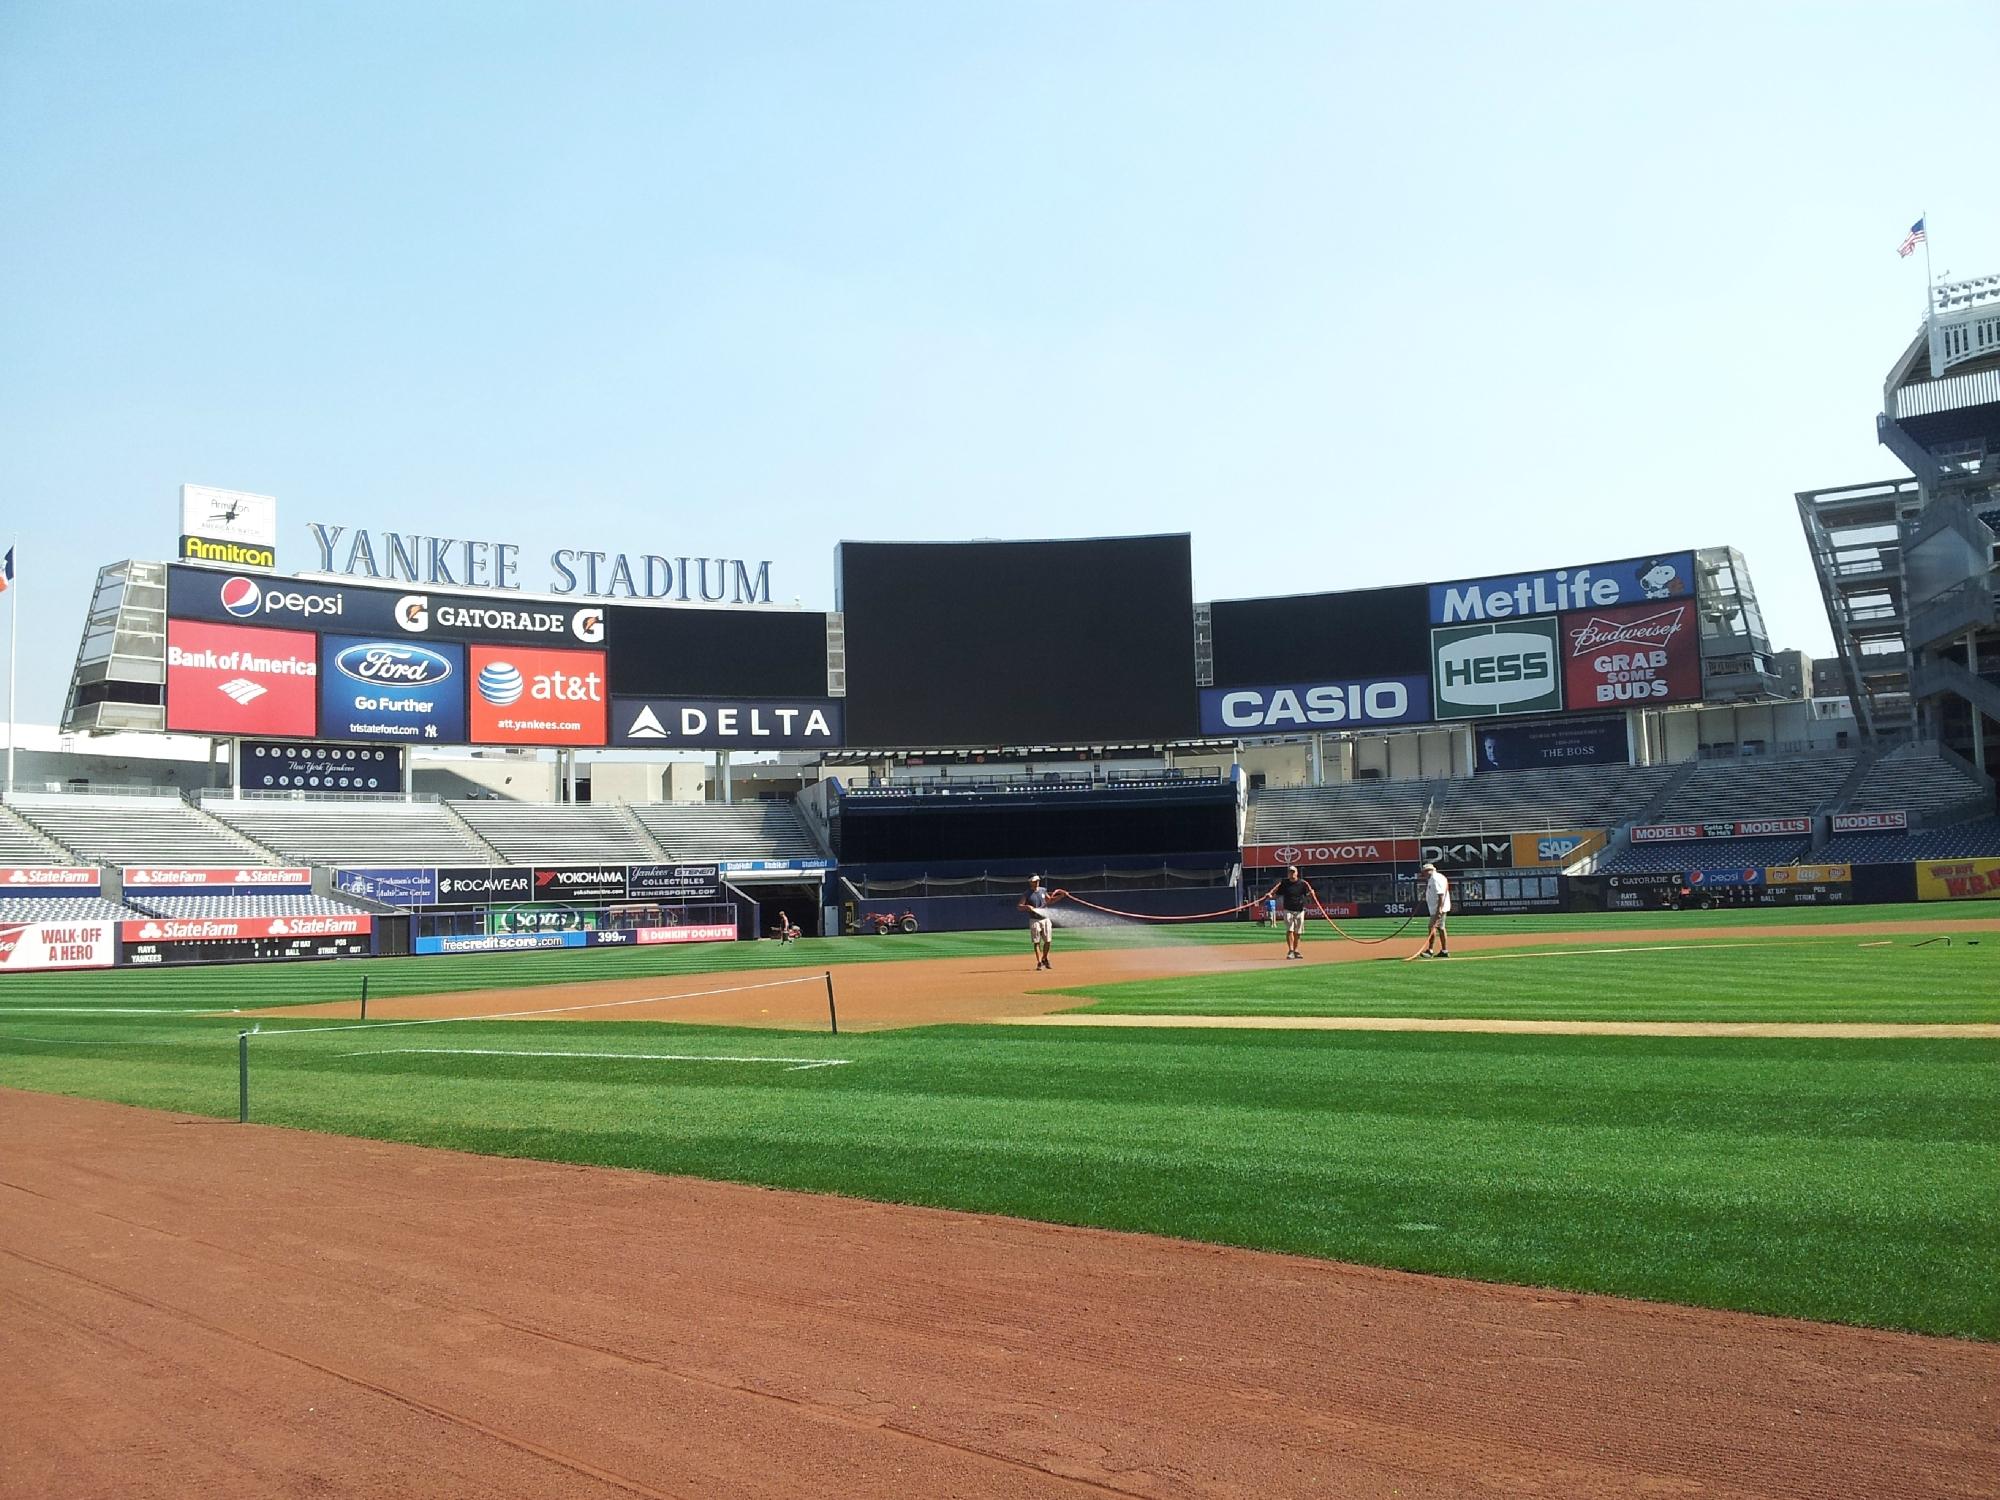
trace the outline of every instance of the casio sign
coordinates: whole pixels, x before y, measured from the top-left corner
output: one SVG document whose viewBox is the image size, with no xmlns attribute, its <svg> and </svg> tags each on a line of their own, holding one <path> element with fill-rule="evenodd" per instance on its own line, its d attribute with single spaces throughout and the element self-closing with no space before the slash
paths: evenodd
<svg viewBox="0 0 2000 1500">
<path fill-rule="evenodd" d="M 1346 724 L 1420 721 L 1425 717 L 1423 705 L 1427 685 L 1422 678 L 1394 678 L 1277 686 L 1202 690 L 1202 732 L 1209 734 L 1286 731 Z"/>
</svg>

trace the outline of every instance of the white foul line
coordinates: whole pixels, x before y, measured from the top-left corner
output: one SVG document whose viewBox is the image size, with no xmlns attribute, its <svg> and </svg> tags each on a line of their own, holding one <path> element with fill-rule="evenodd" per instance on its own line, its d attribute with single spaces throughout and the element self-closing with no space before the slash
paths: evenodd
<svg viewBox="0 0 2000 1500">
<path fill-rule="evenodd" d="M 764 1063 L 791 1065 L 786 1070 L 795 1071 L 850 1064 L 851 1059 L 801 1059 L 781 1057 L 672 1054 L 636 1054 L 625 1052 L 569 1051 L 430 1047 L 374 1049 L 341 1054 L 346 1057 L 390 1055 L 454 1055 L 673 1061 L 681 1062 Z"/>
</svg>

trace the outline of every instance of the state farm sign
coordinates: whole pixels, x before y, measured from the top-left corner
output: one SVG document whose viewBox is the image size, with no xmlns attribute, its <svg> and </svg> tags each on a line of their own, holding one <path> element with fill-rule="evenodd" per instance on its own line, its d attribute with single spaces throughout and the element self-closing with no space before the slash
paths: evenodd
<svg viewBox="0 0 2000 1500">
<path fill-rule="evenodd" d="M 358 935 L 372 932 L 372 915 L 359 913 L 352 915 L 313 915 L 309 916 L 128 920 L 119 924 L 119 936 L 127 943 L 214 941 L 270 937 L 303 938 Z"/>
<path fill-rule="evenodd" d="M 128 889 L 193 888 L 291 889 L 310 888 L 313 875 L 309 867 L 239 867 L 127 867 L 122 872 L 123 885 Z"/>
<path fill-rule="evenodd" d="M 100 878 L 95 868 L 70 866 L 26 866 L 22 867 L 0 867 L 0 885 L 6 888 L 0 895 L 52 889 L 73 893 L 81 891 L 97 891 L 100 887 Z"/>
</svg>

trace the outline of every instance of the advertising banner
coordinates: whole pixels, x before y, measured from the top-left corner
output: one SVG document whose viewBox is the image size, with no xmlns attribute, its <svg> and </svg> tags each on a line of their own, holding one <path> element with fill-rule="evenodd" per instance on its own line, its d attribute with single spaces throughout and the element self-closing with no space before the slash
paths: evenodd
<svg viewBox="0 0 2000 1500">
<path fill-rule="evenodd" d="M 110 967 L 115 959 L 114 924 L 107 922 L 34 924 L 0 923 L 0 972 Z"/>
<path fill-rule="evenodd" d="M 147 866 L 124 868 L 121 873 L 123 885 L 127 890 L 198 892 L 310 891 L 313 873 L 309 867 L 232 866 L 228 867 Z"/>
<path fill-rule="evenodd" d="M 1852 879 L 1852 866 L 1845 863 L 1834 863 L 1766 867 L 1765 882 L 1772 886 L 1799 886 L 1849 883 Z"/>
<path fill-rule="evenodd" d="M 1906 831 L 1910 825 L 1907 810 L 1837 813 L 1830 818 L 1832 833 L 1865 832 L 1878 831 L 1889 832 Z"/>
<path fill-rule="evenodd" d="M 239 939 L 198 941 L 156 940 L 123 943 L 123 962 L 140 966 L 251 961 L 279 961 L 369 956 L 374 950 L 373 934 L 336 934 L 332 935 L 278 935 Z"/>
<path fill-rule="evenodd" d="M 316 731 L 317 664 L 314 635 L 306 632 L 259 629 L 171 619 L 167 622 L 166 727 L 169 731 L 227 735 L 282 735 L 309 739 Z"/>
<path fill-rule="evenodd" d="M 605 924 L 605 914 L 599 910 L 561 905 L 530 905 L 489 908 L 484 916 L 487 933 L 593 932 Z"/>
<path fill-rule="evenodd" d="M 606 742 L 605 662 L 603 653 L 518 647 L 473 646 L 469 649 L 471 742 L 480 744 L 567 745 L 599 746 Z"/>
<path fill-rule="evenodd" d="M 432 641 L 475 641 L 549 645 L 602 645 L 606 640 L 606 612 L 603 606 L 362 586 L 305 578 L 236 575 L 222 569 L 171 565 L 168 570 L 168 615 L 181 619 L 301 628 L 337 633 Z"/>
<path fill-rule="evenodd" d="M 2000 859 L 1981 858 L 1943 861 L 1923 861 L 1916 864 L 1916 884 L 1918 899 L 1927 901 L 2000 898 Z"/>
<path fill-rule="evenodd" d="M 411 641 L 329 634 L 321 638 L 319 735 L 325 739 L 408 740 L 439 744 L 456 744 L 466 741 L 465 648 L 451 643 L 419 644 Z"/>
<path fill-rule="evenodd" d="M 1628 733 L 1623 718 L 1593 718 L 1508 725 L 1481 726 L 1475 737 L 1475 773 L 1480 773 L 1583 764 L 1623 764 L 1629 760 Z"/>
<path fill-rule="evenodd" d="M 1454 909 L 1470 912 L 1511 913 L 1561 910 L 1563 881 L 1559 875 L 1531 870 L 1489 870 L 1464 877 L 1455 882 L 1453 895 Z"/>
<path fill-rule="evenodd" d="M 33 895 L 48 892 L 79 896 L 96 895 L 101 887 L 100 877 L 95 867 L 57 866 L 0 866 L 0 898 L 15 895 Z"/>
<path fill-rule="evenodd" d="M 204 942 L 264 938 L 307 939 L 368 934 L 373 930 L 373 916 L 367 913 L 350 914 L 177 918 L 160 917 L 119 922 L 119 936 L 125 943 L 158 942 Z"/>
<path fill-rule="evenodd" d="M 715 864 L 685 864 L 681 865 L 637 865 L 627 867 L 628 896 L 633 899 L 653 899 L 668 903 L 689 904 L 716 900 L 720 892 L 719 867 Z"/>
<path fill-rule="evenodd" d="M 399 750 L 308 742 L 245 740 L 240 745 L 238 774 L 244 790 L 385 793 L 402 792 L 401 756 Z"/>
<path fill-rule="evenodd" d="M 1656 603 L 1564 614 L 1560 621 L 1565 653 L 1565 697 L 1570 710 L 1699 702 L 1702 690 L 1700 645 L 1695 603 L 1691 596 L 1677 603 Z"/>
<path fill-rule="evenodd" d="M 1200 728 L 1203 735 L 1220 736 L 1293 732 L 1327 727 L 1425 723 L 1430 721 L 1430 681 L 1421 675 L 1299 683 L 1257 687 L 1209 688 L 1200 690 Z"/>
<path fill-rule="evenodd" d="M 427 867 L 368 867 L 336 870 L 333 877 L 334 889 L 391 905 L 412 907 L 438 904 L 438 870 Z"/>
<path fill-rule="evenodd" d="M 275 568 L 276 562 L 277 523 L 275 497 L 194 485 L 182 485 L 180 492 L 180 557 L 215 562 L 234 567 Z"/>
<path fill-rule="evenodd" d="M 533 896 L 533 873 L 528 867 L 439 867 L 436 872 L 436 902 L 442 905 L 478 905 L 530 901 Z"/>
<path fill-rule="evenodd" d="M 1431 632 L 1433 661 L 1432 689 L 1435 717 L 1441 720 L 1560 712 L 1563 707 L 1559 624 L 1553 617 L 1436 629 Z"/>
<path fill-rule="evenodd" d="M 1539 572 L 1460 581 L 1429 586 L 1431 624 L 1439 625 L 1496 620 L 1659 601 L 1691 600 L 1695 594 L 1695 559 L 1691 550 L 1662 555 Z"/>
<path fill-rule="evenodd" d="M 1246 867 L 1280 868 L 1290 865 L 1305 867 L 1386 863 L 1413 863 L 1419 860 L 1419 845 L 1416 839 L 1379 838 L 1316 843 L 1247 844 L 1242 852 Z"/>
<path fill-rule="evenodd" d="M 780 860 L 727 860 L 719 862 L 718 869 L 725 874 L 776 873 L 817 873 L 833 869 L 835 864 L 834 860 L 817 858 L 796 858 Z"/>
<path fill-rule="evenodd" d="M 1698 889 L 1704 886 L 1762 886 L 1765 881 L 1765 866 L 1731 866 L 1689 870 L 1685 879 L 1689 887 Z"/>
<path fill-rule="evenodd" d="M 637 929 L 635 934 L 638 944 L 645 945 L 731 941 L 736 938 L 735 924 L 703 924 L 687 926 L 647 928 Z"/>
<path fill-rule="evenodd" d="M 1503 868 L 1514 865 L 1512 835 L 1482 835 L 1467 837 L 1440 836 L 1420 841 L 1419 860 L 1436 864 L 1445 869 Z"/>
<path fill-rule="evenodd" d="M 1678 894 L 1685 882 L 1684 872 L 1652 872 L 1608 876 L 1606 883 L 1606 907 L 1610 910 L 1648 910 L 1671 909 L 1678 905 Z"/>
<path fill-rule="evenodd" d="M 554 931 L 548 932 L 493 933 L 474 935 L 419 936 L 412 938 L 412 953 L 419 954 L 491 952 L 587 946 L 591 935 L 581 931 Z"/>
<path fill-rule="evenodd" d="M 1795 835 L 1808 835 L 1811 831 L 1811 818 L 1801 816 L 1749 820 L 1637 825 L 1630 831 L 1633 844 L 1651 844 L 1709 839 Z"/>
<path fill-rule="evenodd" d="M 1537 833 L 1515 833 L 1511 839 L 1513 866 L 1526 869 L 1560 869 L 1603 849 L 1608 841 L 1605 829 L 1552 831 Z"/>
<path fill-rule="evenodd" d="M 627 894 L 626 866 L 599 865 L 554 867 L 538 866 L 532 870 L 533 899 L 537 901 L 585 901 L 599 899 L 624 899 Z"/>
<path fill-rule="evenodd" d="M 612 700 L 612 744 L 633 747 L 759 749 L 836 748 L 844 744 L 842 701 L 830 698 L 806 698 L 794 700 L 640 697 L 620 697 Z"/>
</svg>

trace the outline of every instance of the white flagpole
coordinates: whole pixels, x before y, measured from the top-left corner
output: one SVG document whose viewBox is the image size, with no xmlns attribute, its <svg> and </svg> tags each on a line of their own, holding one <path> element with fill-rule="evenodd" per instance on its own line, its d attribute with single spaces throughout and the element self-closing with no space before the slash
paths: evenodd
<svg viewBox="0 0 2000 1500">
<path fill-rule="evenodd" d="M 1919 218 L 1924 227 L 1924 246 L 1926 258 L 1926 270 L 1927 284 L 1925 317 L 1928 324 L 1933 310 L 1935 281 L 1932 271 L 1931 248 L 1931 238 L 1928 220 L 1927 209 Z"/>
<path fill-rule="evenodd" d="M 9 592 L 12 598 L 10 609 L 7 729 L 7 747 L 4 800 L 11 803 L 14 787 L 16 730 L 15 725 L 15 698 L 18 628 L 18 568 L 17 541 L 10 545 L 9 557 L 14 563 L 15 578 L 10 581 Z"/>
</svg>

